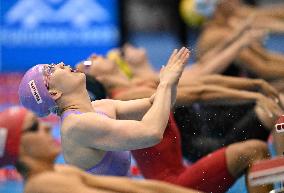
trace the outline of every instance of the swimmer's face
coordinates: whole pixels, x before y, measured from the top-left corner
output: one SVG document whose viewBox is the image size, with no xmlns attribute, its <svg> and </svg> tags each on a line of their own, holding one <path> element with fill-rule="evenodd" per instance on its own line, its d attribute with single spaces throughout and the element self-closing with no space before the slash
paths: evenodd
<svg viewBox="0 0 284 193">
<path fill-rule="evenodd" d="M 99 76 L 103 74 L 110 74 L 116 70 L 117 70 L 117 65 L 115 63 L 108 59 L 104 57 L 100 56 L 93 55 L 90 59 L 92 65 L 90 66 L 90 70 L 94 75 Z"/>
<path fill-rule="evenodd" d="M 52 161 L 57 157 L 61 150 L 61 149 L 59 145 L 53 138 L 50 132 L 52 128 L 48 125 L 40 121 L 33 113 L 29 112 L 26 116 L 24 122 L 22 132 L 20 147 L 20 156 L 24 157 L 25 156 L 31 157 L 35 159 Z"/>
<path fill-rule="evenodd" d="M 84 74 L 76 71 L 71 68 L 71 67 L 64 64 L 64 63 L 60 63 L 52 66 L 50 65 L 45 66 L 44 74 L 46 78 L 46 84 L 49 90 L 54 89 L 66 94 L 67 93 L 74 92 L 75 88 L 77 88 L 84 85 L 86 80 Z"/>
<path fill-rule="evenodd" d="M 118 69 L 117 65 L 112 61 L 108 59 L 101 56 L 93 55 L 88 59 L 88 60 L 77 65 L 77 69 L 97 78 L 104 76 L 115 75 Z"/>
</svg>

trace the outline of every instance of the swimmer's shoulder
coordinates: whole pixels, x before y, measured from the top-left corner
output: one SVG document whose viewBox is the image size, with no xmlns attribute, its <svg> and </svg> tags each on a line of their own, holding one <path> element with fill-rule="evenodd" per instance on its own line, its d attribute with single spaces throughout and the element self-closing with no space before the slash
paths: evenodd
<svg viewBox="0 0 284 193">
<path fill-rule="evenodd" d="M 102 112 L 108 116 L 109 117 L 114 119 L 116 118 L 116 114 L 115 109 L 114 100 L 110 99 L 103 99 L 101 100 L 93 101 L 92 104 L 94 110 L 97 111 Z"/>
<path fill-rule="evenodd" d="M 24 192 L 25 193 L 36 193 L 40 192 L 42 193 L 46 193 L 50 192 L 50 193 L 54 192 L 53 187 L 60 185 L 62 185 L 62 182 L 64 182 L 64 178 L 61 177 L 63 176 L 56 172 L 44 172 L 42 173 L 37 175 L 27 180 L 25 185 Z"/>
<path fill-rule="evenodd" d="M 112 99 L 104 99 L 100 100 L 94 101 L 92 103 L 92 106 L 94 110 L 94 112 L 97 111 L 103 112 L 105 114 L 109 117 L 111 118 L 115 118 L 115 110 L 114 106 L 113 101 Z M 75 114 L 70 114 L 66 117 L 65 117 L 63 121 L 62 120 L 61 131 L 62 133 L 66 133 L 74 128 L 77 128 L 78 125 L 81 125 L 81 118 L 82 114 L 78 114 L 74 113 Z"/>
<path fill-rule="evenodd" d="M 113 99 L 100 99 L 102 100 L 98 100 L 92 101 L 92 105 L 94 108 L 103 106 L 108 105 L 109 105 L 113 104 Z"/>
<path fill-rule="evenodd" d="M 67 164 L 56 164 L 55 167 L 55 171 L 63 174 L 72 174 L 81 175 L 84 171 L 77 167 Z"/>
<path fill-rule="evenodd" d="M 81 183 L 81 176 L 76 173 L 76 169 L 69 169 L 69 173 L 67 168 L 62 172 L 54 171 L 48 172 L 44 172 L 33 177 L 26 182 L 24 190 L 24 193 L 47 193 L 64 192 L 67 187 L 71 188 L 72 184 L 74 185 L 80 183 Z"/>
</svg>

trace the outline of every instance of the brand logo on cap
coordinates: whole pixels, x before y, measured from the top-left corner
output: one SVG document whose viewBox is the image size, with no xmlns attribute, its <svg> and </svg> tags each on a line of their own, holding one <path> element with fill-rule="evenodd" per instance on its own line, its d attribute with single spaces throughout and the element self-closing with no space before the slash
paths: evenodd
<svg viewBox="0 0 284 193">
<path fill-rule="evenodd" d="M 3 157 L 5 149 L 6 139 L 7 141 L 7 136 L 8 132 L 6 128 L 0 128 L 0 157 Z"/>
<path fill-rule="evenodd" d="M 37 104 L 41 104 L 42 102 L 42 100 L 37 88 L 34 80 L 30 80 L 32 81 L 29 81 L 29 85 L 32 93 L 37 103 Z"/>
<path fill-rule="evenodd" d="M 284 132 L 284 123 L 279 123 L 281 124 L 276 124 L 275 126 L 276 132 L 280 133 Z"/>
</svg>

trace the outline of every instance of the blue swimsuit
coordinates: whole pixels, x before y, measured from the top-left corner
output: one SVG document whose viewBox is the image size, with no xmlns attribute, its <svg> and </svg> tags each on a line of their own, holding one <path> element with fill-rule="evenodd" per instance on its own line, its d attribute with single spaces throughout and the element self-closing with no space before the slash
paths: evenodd
<svg viewBox="0 0 284 193">
<path fill-rule="evenodd" d="M 99 175 L 106 175 L 123 176 L 127 176 L 130 166 L 131 159 L 130 158 L 130 152 L 128 151 L 107 151 L 105 155 L 100 162 L 93 167 L 87 170 L 85 170 L 89 173 Z M 74 110 L 70 110 L 64 112 L 61 117 L 62 121 L 68 116 L 71 114 L 82 114 L 81 112 Z M 103 116 L 108 116 L 103 112 L 99 112 L 99 111 L 95 113 L 97 113 Z"/>
</svg>

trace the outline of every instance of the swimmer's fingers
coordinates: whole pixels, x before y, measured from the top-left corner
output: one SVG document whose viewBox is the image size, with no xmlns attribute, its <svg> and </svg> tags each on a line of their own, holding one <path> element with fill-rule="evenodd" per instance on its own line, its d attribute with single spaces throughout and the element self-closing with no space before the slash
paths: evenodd
<svg viewBox="0 0 284 193">
<path fill-rule="evenodd" d="M 175 48 L 171 55 L 168 61 L 168 65 L 170 62 L 171 64 L 174 57 L 177 53 L 178 50 L 176 49 Z M 164 65 L 163 66 L 164 68 Z"/>
<path fill-rule="evenodd" d="M 190 53 L 188 49 L 184 47 L 179 50 L 180 51 L 174 50 L 166 66 L 161 69 L 160 76 L 160 82 L 166 81 L 172 85 L 176 85 L 178 82 L 184 68 L 190 55 Z"/>
<path fill-rule="evenodd" d="M 183 67 L 183 64 L 186 64 L 188 59 L 190 55 L 190 51 L 187 48 L 183 47 L 179 50 L 180 51 L 174 50 L 168 62 L 167 67 L 170 68 L 178 68 Z"/>
</svg>

